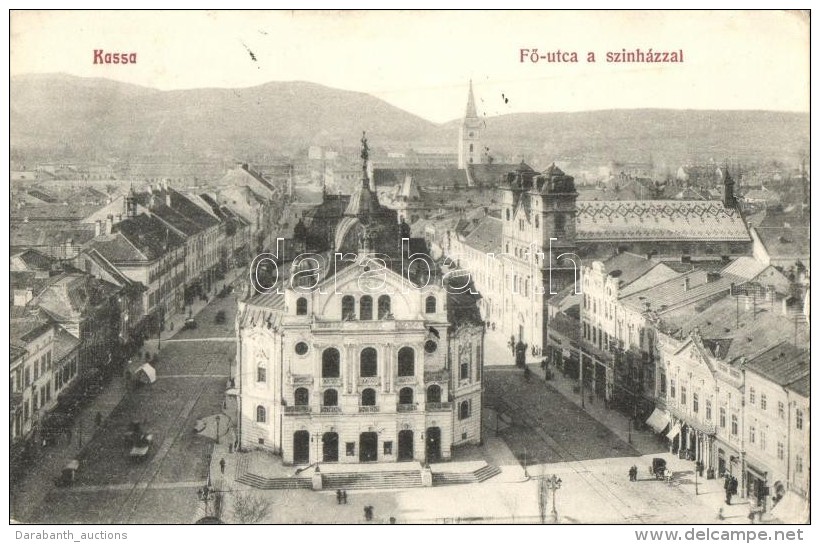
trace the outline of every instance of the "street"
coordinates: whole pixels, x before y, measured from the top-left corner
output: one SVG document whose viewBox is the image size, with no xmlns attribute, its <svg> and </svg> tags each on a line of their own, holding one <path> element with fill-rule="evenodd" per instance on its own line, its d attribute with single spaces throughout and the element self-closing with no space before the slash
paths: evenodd
<svg viewBox="0 0 820 544">
<path fill-rule="evenodd" d="M 156 365 L 157 379 L 155 383 L 131 388 L 102 424 L 80 455 L 81 466 L 73 487 L 54 488 L 53 477 L 39 484 L 52 486 L 38 505 L 25 505 L 26 515 L 20 520 L 41 523 L 191 523 L 196 516 L 198 505 L 196 490 L 206 481 L 213 440 L 194 432 L 195 422 L 201 418 L 220 413 L 231 362 L 235 355 L 235 344 L 232 339 L 236 305 L 236 297 L 214 298 L 195 316 L 200 325 L 196 330 L 179 331 L 166 340 L 164 336 Z M 140 422 L 146 432 L 153 434 L 153 443 L 145 460 L 131 460 L 124 435 L 134 421 Z M 216 312 L 225 312 L 225 323 L 214 324 Z M 154 354 L 156 342 L 149 340 L 144 349 Z M 94 426 L 93 418 L 87 419 L 85 426 Z"/>
</svg>

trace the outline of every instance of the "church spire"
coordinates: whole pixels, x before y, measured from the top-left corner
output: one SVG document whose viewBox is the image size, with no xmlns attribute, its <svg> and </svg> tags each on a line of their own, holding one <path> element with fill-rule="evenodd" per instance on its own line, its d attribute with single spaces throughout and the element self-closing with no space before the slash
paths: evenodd
<svg viewBox="0 0 820 544">
<path fill-rule="evenodd" d="M 477 115 L 473 91 L 472 81 L 470 78 L 468 98 L 466 109 L 465 118 L 470 119 L 479 117 Z"/>
<path fill-rule="evenodd" d="M 363 172 L 362 177 L 362 189 L 369 189 L 368 163 L 369 157 L 369 148 L 366 136 L 366 132 L 363 130 L 363 135 L 361 140 L 362 146 L 361 154 L 362 162 L 362 168 Z"/>
</svg>

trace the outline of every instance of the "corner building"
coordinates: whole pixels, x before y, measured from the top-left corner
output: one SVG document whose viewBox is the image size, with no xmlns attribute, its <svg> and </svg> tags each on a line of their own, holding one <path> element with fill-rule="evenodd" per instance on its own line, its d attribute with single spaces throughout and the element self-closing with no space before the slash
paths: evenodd
<svg viewBox="0 0 820 544">
<path fill-rule="evenodd" d="M 280 281 L 281 290 L 265 294 L 250 293 L 240 302 L 237 320 L 238 360 L 236 380 L 240 446 L 246 449 L 261 448 L 281 456 L 283 464 L 346 463 L 416 461 L 430 463 L 449 460 L 454 446 L 481 442 L 481 401 L 484 327 L 473 295 L 448 289 L 434 261 L 421 257 L 409 268 L 410 254 L 401 259 L 401 239 L 406 231 L 394 212 L 380 206 L 367 173 L 368 148 L 363 138 L 363 182 L 336 225 L 316 225 L 316 229 L 335 229 L 330 250 L 316 255 L 308 274 L 298 259 L 279 267 L 288 278 L 302 277 L 297 281 Z M 421 253 L 418 240 L 410 240 L 411 253 Z M 392 259 L 385 262 L 372 260 L 375 254 Z M 310 236 L 311 224 L 299 235 Z M 343 253 L 353 257 L 340 260 Z"/>
</svg>

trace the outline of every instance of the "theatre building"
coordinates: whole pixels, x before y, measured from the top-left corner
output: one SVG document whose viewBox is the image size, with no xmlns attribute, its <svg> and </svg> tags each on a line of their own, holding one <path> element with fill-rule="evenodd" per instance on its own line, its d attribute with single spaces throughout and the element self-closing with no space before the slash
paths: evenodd
<svg viewBox="0 0 820 544">
<path fill-rule="evenodd" d="M 363 180 L 336 224 L 305 225 L 306 232 L 315 227 L 334 230 L 330 250 L 311 259 L 279 264 L 278 290 L 263 294 L 252 288 L 238 304 L 236 382 L 240 446 L 245 449 L 264 449 L 281 456 L 283 464 L 344 463 L 415 461 L 431 463 L 450 459 L 454 446 L 481 442 L 481 391 L 484 327 L 473 295 L 454 293 L 430 258 L 415 260 L 415 268 L 405 266 L 400 256 L 403 229 L 394 211 L 380 206 L 367 173 L 367 145 L 363 139 Z M 387 262 L 372 260 L 376 253 L 393 258 Z M 333 253 L 347 254 L 343 262 Z"/>
</svg>

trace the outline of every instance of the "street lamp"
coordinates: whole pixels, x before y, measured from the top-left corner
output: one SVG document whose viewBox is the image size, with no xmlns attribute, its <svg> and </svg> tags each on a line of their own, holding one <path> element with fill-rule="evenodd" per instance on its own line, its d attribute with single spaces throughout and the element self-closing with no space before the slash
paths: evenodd
<svg viewBox="0 0 820 544">
<path fill-rule="evenodd" d="M 552 512 L 553 522 L 558 523 L 558 513 L 556 507 L 556 491 L 561 488 L 562 480 L 554 474 L 545 480 L 547 488 L 552 491 Z"/>
<path fill-rule="evenodd" d="M 216 415 L 216 439 L 218 445 L 220 442 L 220 415 Z"/>
</svg>

